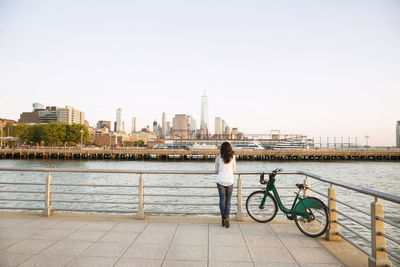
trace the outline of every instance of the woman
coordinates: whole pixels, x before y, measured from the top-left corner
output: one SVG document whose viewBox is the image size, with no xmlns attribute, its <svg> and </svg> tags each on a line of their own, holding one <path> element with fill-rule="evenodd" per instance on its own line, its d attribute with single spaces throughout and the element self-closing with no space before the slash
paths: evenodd
<svg viewBox="0 0 400 267">
<path fill-rule="evenodd" d="M 219 192 L 219 196 L 220 200 L 219 203 L 222 220 L 222 226 L 228 228 L 230 225 L 229 221 L 230 207 L 230 201 L 233 189 L 234 178 L 233 174 L 236 170 L 236 161 L 234 156 L 234 152 L 229 142 L 223 142 L 220 148 L 220 154 L 216 156 L 215 164 L 215 168 L 218 173 L 217 180 L 217 187 Z"/>
</svg>

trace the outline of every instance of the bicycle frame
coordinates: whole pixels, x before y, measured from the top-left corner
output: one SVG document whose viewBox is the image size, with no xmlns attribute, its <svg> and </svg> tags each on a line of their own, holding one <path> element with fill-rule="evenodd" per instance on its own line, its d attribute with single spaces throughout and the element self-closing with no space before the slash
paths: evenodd
<svg viewBox="0 0 400 267">
<path fill-rule="evenodd" d="M 304 209 L 304 211 L 298 210 L 294 210 L 294 208 L 298 200 L 302 202 L 303 198 L 299 196 L 300 189 L 296 194 L 296 196 L 293 202 L 291 209 L 287 209 L 283 204 L 280 199 L 279 194 L 274 184 L 275 180 L 276 179 L 271 180 L 271 178 L 267 185 L 263 198 L 260 204 L 260 208 L 261 210 L 264 206 L 265 202 L 268 192 L 272 191 L 279 208 L 283 213 L 291 215 L 297 215 L 310 219 L 308 212 L 306 212 L 307 208 L 306 208 L 303 203 Z"/>
</svg>

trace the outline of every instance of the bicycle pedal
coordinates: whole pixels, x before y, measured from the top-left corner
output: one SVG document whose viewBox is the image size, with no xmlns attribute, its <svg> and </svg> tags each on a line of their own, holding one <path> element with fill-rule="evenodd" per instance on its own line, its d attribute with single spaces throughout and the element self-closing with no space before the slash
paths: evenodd
<svg viewBox="0 0 400 267">
<path fill-rule="evenodd" d="M 294 215 L 292 214 L 290 215 L 286 214 L 287 219 L 290 220 L 294 220 Z"/>
</svg>

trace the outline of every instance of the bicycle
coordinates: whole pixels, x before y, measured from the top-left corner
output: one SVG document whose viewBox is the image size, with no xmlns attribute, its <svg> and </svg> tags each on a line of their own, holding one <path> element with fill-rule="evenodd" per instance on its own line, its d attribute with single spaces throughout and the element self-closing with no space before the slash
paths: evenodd
<svg viewBox="0 0 400 267">
<path fill-rule="evenodd" d="M 308 186 L 304 184 L 295 184 L 299 189 L 293 202 L 291 209 L 287 209 L 282 203 L 275 185 L 275 177 L 278 172 L 282 171 L 282 169 L 276 169 L 269 174 L 269 180 L 265 181 L 263 172 L 260 177 L 260 182 L 262 185 L 266 184 L 266 190 L 258 190 L 250 194 L 246 202 L 246 210 L 251 218 L 258 222 L 265 223 L 273 220 L 277 213 L 279 208 L 286 215 L 289 220 L 294 220 L 297 226 L 301 232 L 310 237 L 317 237 L 323 235 L 327 230 L 329 222 L 329 215 L 327 206 L 320 200 L 314 197 L 307 197 L 303 198 L 299 195 L 302 190 L 308 189 Z M 272 191 L 273 195 L 269 192 Z"/>
</svg>

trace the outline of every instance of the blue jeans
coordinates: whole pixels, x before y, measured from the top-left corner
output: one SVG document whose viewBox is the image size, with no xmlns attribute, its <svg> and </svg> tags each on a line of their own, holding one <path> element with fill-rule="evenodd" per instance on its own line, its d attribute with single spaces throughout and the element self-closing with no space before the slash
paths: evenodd
<svg viewBox="0 0 400 267">
<path fill-rule="evenodd" d="M 219 191 L 219 199 L 220 197 L 219 205 L 222 219 L 223 218 L 229 218 L 230 210 L 231 203 L 230 202 L 233 189 L 233 185 L 228 186 L 224 186 L 217 183 L 218 193 Z"/>
</svg>

